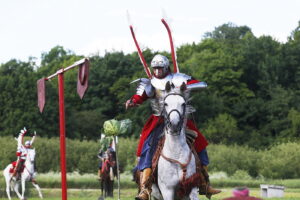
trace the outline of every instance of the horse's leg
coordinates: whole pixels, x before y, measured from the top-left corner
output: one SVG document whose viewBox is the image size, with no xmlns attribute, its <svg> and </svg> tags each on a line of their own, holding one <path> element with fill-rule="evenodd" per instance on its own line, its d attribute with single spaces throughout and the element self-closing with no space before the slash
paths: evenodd
<svg viewBox="0 0 300 200">
<path fill-rule="evenodd" d="M 113 197 L 114 185 L 114 181 L 113 180 L 109 183 L 111 183 L 111 197 Z"/>
<path fill-rule="evenodd" d="M 22 191 L 22 200 L 24 199 L 25 189 L 25 182 L 26 182 L 24 177 L 23 179 L 21 175 L 21 179 Z"/>
<path fill-rule="evenodd" d="M 175 199 L 174 192 L 174 190 L 172 190 L 167 187 L 165 186 L 167 185 L 161 184 L 159 185 L 161 192 L 162 190 L 162 195 L 164 200 L 171 200 Z"/>
<path fill-rule="evenodd" d="M 38 192 L 40 198 L 43 199 L 43 196 L 40 188 L 36 181 L 34 179 L 31 181 L 33 186 L 35 187 Z"/>
<path fill-rule="evenodd" d="M 190 200 L 199 200 L 198 195 L 198 190 L 195 186 L 191 191 L 190 195 L 189 196 Z"/>
<path fill-rule="evenodd" d="M 157 185 L 158 184 L 153 184 L 152 187 L 152 193 L 151 194 L 153 199 L 156 200 L 163 200 L 163 198 Z"/>
<path fill-rule="evenodd" d="M 22 197 L 19 191 L 19 182 L 17 181 L 16 183 L 15 181 L 14 190 L 16 193 L 19 199 L 22 199 Z"/>
<path fill-rule="evenodd" d="M 109 194 L 108 191 L 109 190 L 107 177 L 106 176 L 106 180 L 103 182 L 105 183 L 104 186 L 105 193 L 105 197 L 108 197 Z"/>
<path fill-rule="evenodd" d="M 5 176 L 6 184 L 6 190 L 8 199 L 11 200 L 10 191 L 10 177 L 9 176 Z"/>
</svg>

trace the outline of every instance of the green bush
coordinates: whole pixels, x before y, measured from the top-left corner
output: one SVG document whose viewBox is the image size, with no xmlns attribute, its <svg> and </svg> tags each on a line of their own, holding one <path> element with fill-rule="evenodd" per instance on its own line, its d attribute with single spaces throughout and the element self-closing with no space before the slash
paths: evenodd
<svg viewBox="0 0 300 200">
<path fill-rule="evenodd" d="M 250 180 L 253 178 L 246 172 L 248 171 L 242 170 L 237 170 L 231 177 L 232 179 L 241 180 Z"/>
<path fill-rule="evenodd" d="M 250 148 L 241 146 L 233 145 L 229 146 L 223 145 L 218 145 L 210 144 L 207 149 L 210 160 L 209 168 L 214 171 L 222 171 L 226 172 L 231 177 L 236 171 L 240 170 L 244 170 L 250 175 L 254 177 L 258 176 L 259 162 L 261 158 L 261 152 L 256 151 Z"/>
<path fill-rule="evenodd" d="M 66 139 L 66 152 L 67 172 L 72 172 L 76 171 L 81 174 L 86 173 L 96 173 L 99 161 L 97 157 L 98 150 L 100 147 L 100 142 L 82 140 L 84 141 Z M 37 152 L 36 157 L 36 162 L 37 168 L 39 173 L 45 173 L 51 171 L 56 172 L 60 172 L 60 143 L 59 138 L 43 138 L 37 137 L 33 145 Z M 135 163 L 135 153 L 137 144 L 137 140 L 133 139 L 125 138 L 119 138 L 119 157 L 120 167 L 122 170 L 127 169 L 132 169 Z M 17 146 L 17 143 L 13 137 L 1 137 L 0 143 L 2 151 L 0 151 L 0 166 L 3 170 L 6 166 L 17 158 L 15 154 Z"/>
<path fill-rule="evenodd" d="M 261 164 L 261 168 L 260 166 L 259 173 L 261 174 L 265 177 L 272 178 L 285 178 L 283 179 L 292 178 L 299 178 L 300 176 L 300 147 L 299 143 L 290 142 L 288 143 L 282 144 L 275 146 L 274 146 L 269 150 L 264 152 L 264 153 L 260 162 Z"/>
<path fill-rule="evenodd" d="M 268 150 L 256 150 L 248 147 L 235 145 L 231 146 L 227 145 L 220 145 L 210 144 L 207 148 L 210 160 L 209 170 L 215 172 L 223 172 L 236 179 L 247 179 L 249 175 L 254 178 L 258 177 L 282 179 L 293 178 L 300 178 L 300 143 L 290 142 L 274 146 Z M 100 143 L 95 141 L 77 140 L 66 139 L 66 144 L 67 156 L 66 154 L 67 164 L 67 172 L 77 172 L 81 174 L 86 173 L 97 173 L 98 161 L 97 154 L 100 147 Z M 36 162 L 39 173 L 56 172 L 60 172 L 60 143 L 59 138 L 43 138 L 37 137 L 33 146 L 36 150 Z M 131 171 L 136 164 L 136 155 L 135 155 L 138 139 L 119 137 L 119 141 L 118 145 L 119 161 L 121 171 Z M 15 150 L 16 152 L 17 143 L 13 137 L 1 137 L 0 142 L 1 147 L 0 156 L 0 168 L 4 169 L 8 164 L 16 159 Z"/>
</svg>

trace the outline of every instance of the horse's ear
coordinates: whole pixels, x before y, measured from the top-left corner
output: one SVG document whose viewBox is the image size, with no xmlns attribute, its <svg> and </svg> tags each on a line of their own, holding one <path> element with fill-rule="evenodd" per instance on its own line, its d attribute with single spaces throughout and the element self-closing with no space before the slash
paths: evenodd
<svg viewBox="0 0 300 200">
<path fill-rule="evenodd" d="M 167 92 L 170 92 L 171 88 L 171 85 L 169 80 L 166 84 L 165 89 Z"/>
<path fill-rule="evenodd" d="M 187 87 L 185 83 L 184 81 L 180 87 L 180 91 L 183 92 L 187 89 Z"/>
</svg>

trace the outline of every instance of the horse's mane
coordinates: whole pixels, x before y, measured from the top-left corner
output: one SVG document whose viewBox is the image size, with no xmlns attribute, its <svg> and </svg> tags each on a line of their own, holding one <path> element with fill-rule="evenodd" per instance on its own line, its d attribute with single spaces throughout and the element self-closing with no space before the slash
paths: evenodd
<svg viewBox="0 0 300 200">
<path fill-rule="evenodd" d="M 186 109 L 185 113 L 186 117 L 190 114 L 196 111 L 196 110 L 190 103 L 192 99 L 192 97 L 190 97 L 190 91 L 186 90 L 182 92 L 182 91 L 178 90 L 180 89 L 173 88 L 170 92 L 166 92 L 166 90 L 163 94 L 163 98 L 160 99 L 158 103 L 156 102 L 158 101 L 151 101 L 152 107 L 155 113 L 161 113 L 162 109 L 163 111 L 164 101 L 165 97 L 170 94 L 178 94 L 184 97 L 184 98 L 186 102 Z"/>
</svg>

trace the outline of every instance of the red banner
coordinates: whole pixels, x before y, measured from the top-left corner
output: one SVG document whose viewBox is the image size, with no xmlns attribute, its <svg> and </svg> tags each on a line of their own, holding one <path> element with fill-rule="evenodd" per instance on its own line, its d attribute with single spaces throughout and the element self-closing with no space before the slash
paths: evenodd
<svg viewBox="0 0 300 200">
<path fill-rule="evenodd" d="M 41 113 L 42 113 L 45 105 L 45 78 L 42 78 L 38 80 L 37 83 L 37 88 L 38 102 L 38 106 Z"/>
<path fill-rule="evenodd" d="M 89 61 L 86 59 L 84 63 L 79 66 L 78 76 L 77 87 L 77 92 L 81 99 L 82 99 L 88 87 L 88 83 L 89 67 Z"/>
</svg>

